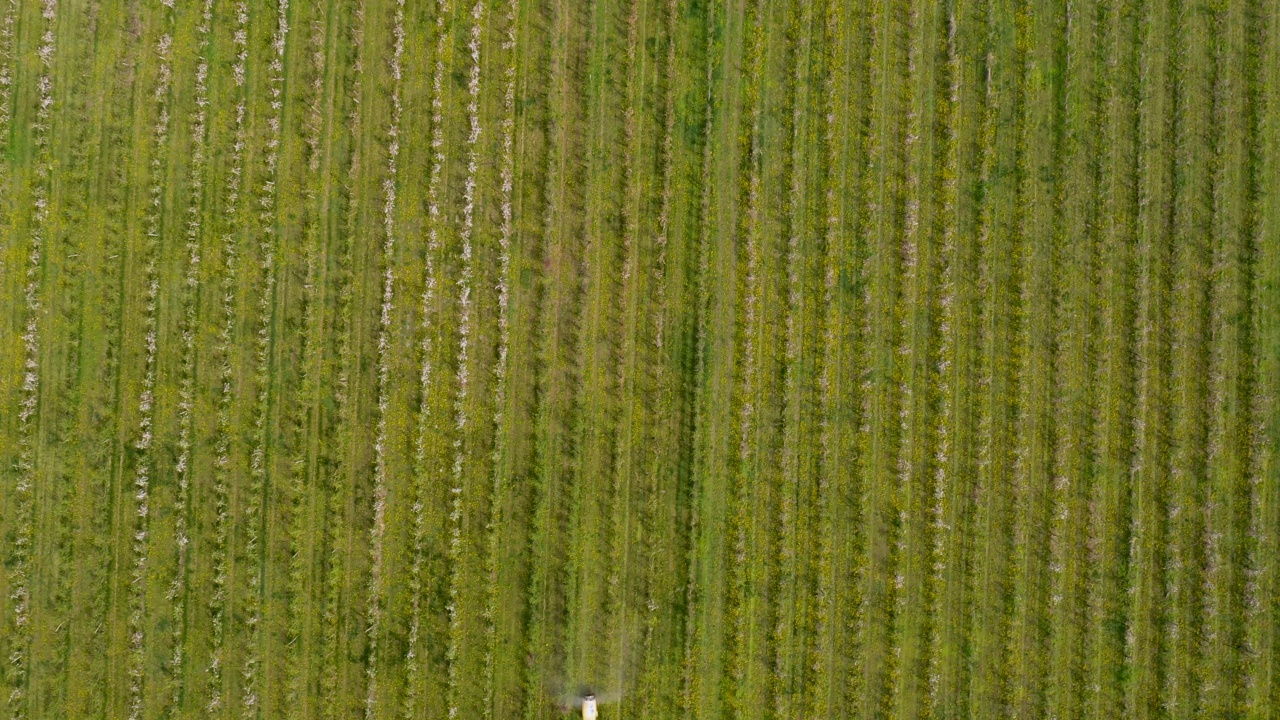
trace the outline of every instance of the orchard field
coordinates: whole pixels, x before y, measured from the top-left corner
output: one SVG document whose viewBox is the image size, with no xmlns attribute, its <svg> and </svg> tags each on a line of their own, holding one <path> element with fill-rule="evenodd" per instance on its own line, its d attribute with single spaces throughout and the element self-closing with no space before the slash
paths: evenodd
<svg viewBox="0 0 1280 720">
<path fill-rule="evenodd" d="M 602 719 L 1273 720 L 1280 717 L 1280 0 L 0 0 L 0 717 L 16 719 L 558 719 L 565 693 L 598 692 Z"/>
</svg>

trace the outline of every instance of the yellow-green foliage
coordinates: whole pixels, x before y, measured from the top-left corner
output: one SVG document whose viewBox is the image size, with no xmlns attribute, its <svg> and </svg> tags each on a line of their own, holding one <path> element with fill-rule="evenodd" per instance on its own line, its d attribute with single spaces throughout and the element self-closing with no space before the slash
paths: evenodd
<svg viewBox="0 0 1280 720">
<path fill-rule="evenodd" d="M 1271 719 L 1280 716 L 1280 0 L 0 0 L 0 719 L 551 719 L 568 713 L 575 693 L 596 692 L 604 718 L 959 720 Z"/>
</svg>

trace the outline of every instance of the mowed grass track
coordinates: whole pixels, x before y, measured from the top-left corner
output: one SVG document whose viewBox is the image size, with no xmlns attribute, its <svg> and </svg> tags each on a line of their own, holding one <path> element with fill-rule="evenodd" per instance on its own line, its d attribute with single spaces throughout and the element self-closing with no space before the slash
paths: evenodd
<svg viewBox="0 0 1280 720">
<path fill-rule="evenodd" d="M 1280 0 L 0 0 L 0 718 L 555 719 L 567 694 L 594 689 L 604 718 L 949 720 L 1280 717 Z"/>
</svg>

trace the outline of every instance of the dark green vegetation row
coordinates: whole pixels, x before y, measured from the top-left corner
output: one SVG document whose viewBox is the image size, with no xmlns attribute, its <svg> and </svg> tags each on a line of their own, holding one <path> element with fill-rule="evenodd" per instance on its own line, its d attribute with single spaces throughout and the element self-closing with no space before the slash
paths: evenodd
<svg viewBox="0 0 1280 720">
<path fill-rule="evenodd" d="M 564 693 L 595 688 L 605 718 L 952 720 L 1280 719 L 1280 0 L 0 0 L 0 719 L 557 718 Z"/>
</svg>

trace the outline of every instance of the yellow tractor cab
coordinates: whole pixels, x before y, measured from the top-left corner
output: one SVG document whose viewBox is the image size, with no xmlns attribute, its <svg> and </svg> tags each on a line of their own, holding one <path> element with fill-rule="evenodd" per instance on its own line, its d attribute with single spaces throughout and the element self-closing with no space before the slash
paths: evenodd
<svg viewBox="0 0 1280 720">
<path fill-rule="evenodd" d="M 598 720 L 597 700 L 594 694 L 588 694 L 582 698 L 582 704 L 583 720 Z"/>
</svg>

